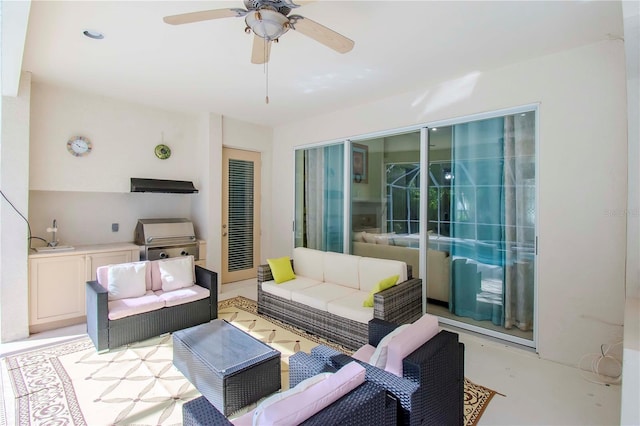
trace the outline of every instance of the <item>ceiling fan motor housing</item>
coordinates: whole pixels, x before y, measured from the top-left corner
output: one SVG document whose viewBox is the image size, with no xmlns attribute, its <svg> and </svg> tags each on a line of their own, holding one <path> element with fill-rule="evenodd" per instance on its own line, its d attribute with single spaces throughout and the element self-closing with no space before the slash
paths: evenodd
<svg viewBox="0 0 640 426">
<path fill-rule="evenodd" d="M 281 14 L 287 16 L 291 11 L 291 7 L 287 5 L 287 2 L 280 0 L 270 1 L 272 0 L 244 0 L 244 4 L 247 10 L 257 10 L 263 7 L 268 7 L 272 8 Z M 294 4 L 290 0 L 289 3 Z"/>
</svg>

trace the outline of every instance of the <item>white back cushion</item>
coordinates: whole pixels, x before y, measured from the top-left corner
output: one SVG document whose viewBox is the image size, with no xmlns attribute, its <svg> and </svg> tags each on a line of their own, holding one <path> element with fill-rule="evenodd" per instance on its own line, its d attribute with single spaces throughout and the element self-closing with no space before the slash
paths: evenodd
<svg viewBox="0 0 640 426">
<path fill-rule="evenodd" d="M 326 252 L 324 255 L 324 280 L 325 282 L 337 284 L 350 287 L 355 289 L 359 289 L 359 264 L 360 256 L 330 252 Z"/>
<path fill-rule="evenodd" d="M 191 286 L 195 283 L 194 276 L 193 256 L 185 256 L 159 261 L 158 262 L 158 267 L 163 291 L 170 291 Z"/>
<path fill-rule="evenodd" d="M 361 257 L 359 263 L 360 290 L 369 292 L 382 279 L 395 275 L 399 275 L 398 284 L 407 280 L 407 266 L 405 262 L 393 260 L 372 258 L 366 257 Z"/>
<path fill-rule="evenodd" d="M 410 324 L 403 324 L 398 327 L 381 339 L 378 345 L 368 361 L 368 363 L 382 369 L 385 369 L 387 362 L 388 346 L 392 339 L 397 335 L 410 326 Z"/>
<path fill-rule="evenodd" d="M 317 250 L 301 247 L 297 247 L 293 249 L 294 273 L 320 282 L 324 281 L 324 264 L 323 260 L 325 252 Z"/>
<path fill-rule="evenodd" d="M 108 300 L 114 300 L 137 297 L 143 296 L 146 292 L 145 278 L 149 261 L 143 261 L 137 262 L 109 265 L 107 269 L 107 280 Z"/>
</svg>

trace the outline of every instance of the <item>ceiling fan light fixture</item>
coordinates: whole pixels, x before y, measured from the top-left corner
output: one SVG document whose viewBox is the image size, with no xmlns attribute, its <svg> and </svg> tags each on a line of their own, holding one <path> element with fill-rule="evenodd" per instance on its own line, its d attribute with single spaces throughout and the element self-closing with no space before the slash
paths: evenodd
<svg viewBox="0 0 640 426">
<path fill-rule="evenodd" d="M 246 23 L 256 35 L 269 41 L 275 40 L 288 31 L 289 27 L 289 19 L 285 16 L 278 12 L 270 9 L 261 9 L 259 10 L 251 11 L 246 15 L 245 20 Z"/>
</svg>

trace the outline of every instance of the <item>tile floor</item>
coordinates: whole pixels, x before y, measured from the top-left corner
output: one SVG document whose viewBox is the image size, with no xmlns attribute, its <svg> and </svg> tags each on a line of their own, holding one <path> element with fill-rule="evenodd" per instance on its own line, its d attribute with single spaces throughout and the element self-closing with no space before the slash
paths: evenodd
<svg viewBox="0 0 640 426">
<path fill-rule="evenodd" d="M 455 329 L 460 335 L 460 339 L 465 345 L 465 376 L 472 381 L 490 388 L 504 395 L 495 395 L 480 420 L 479 425 L 619 425 L 621 389 L 619 385 L 608 386 L 592 383 L 576 368 L 541 359 L 532 351 L 460 330 Z M 85 324 L 74 326 L 33 335 L 24 340 L 0 345 L 0 356 L 17 350 L 49 344 L 53 341 L 76 337 L 85 333 Z M 223 285 L 219 300 L 239 296 L 256 299 L 255 279 Z"/>
</svg>

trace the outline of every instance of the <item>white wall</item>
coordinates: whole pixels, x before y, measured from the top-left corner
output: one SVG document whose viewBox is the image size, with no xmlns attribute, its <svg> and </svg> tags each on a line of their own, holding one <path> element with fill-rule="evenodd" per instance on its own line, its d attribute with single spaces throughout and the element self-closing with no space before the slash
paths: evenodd
<svg viewBox="0 0 640 426">
<path fill-rule="evenodd" d="M 132 242 L 138 218 L 153 218 L 182 217 L 192 219 L 192 203 L 194 199 L 204 197 L 200 194 L 113 193 L 105 192 L 46 191 L 29 191 L 29 219 L 33 235 L 51 241 L 53 234 L 45 232 L 47 228 L 52 226 L 53 219 L 57 220 L 58 231 L 56 237 L 60 244 L 78 245 L 91 244 L 101 244 L 119 242 Z M 39 240 L 32 240 L 32 247 L 42 246 L 46 244 Z M 111 227 L 112 223 L 119 223 L 119 232 L 112 232 Z M 197 237 L 202 238 L 200 234 L 196 233 Z"/>
<path fill-rule="evenodd" d="M 294 146 L 458 117 L 532 103 L 540 103 L 538 164 L 539 168 L 539 193 L 538 230 L 539 240 L 537 305 L 538 311 L 538 352 L 544 358 L 575 365 L 584 354 L 597 352 L 601 344 L 619 341 L 622 333 L 624 295 L 625 217 L 618 213 L 626 209 L 626 120 L 624 54 L 622 41 L 607 41 L 485 72 L 473 72 L 433 87 L 426 87 L 366 105 L 279 127 L 274 130 L 273 181 L 278 183 L 278 191 L 273 191 L 273 206 L 288 206 L 272 217 L 273 253 L 286 254 L 292 250 L 293 162 L 292 150 Z"/>
<path fill-rule="evenodd" d="M 195 150 L 197 145 L 197 116 L 171 111 L 162 110 L 69 90 L 41 83 L 34 83 L 32 90 L 32 111 L 30 173 L 30 190 L 106 192 L 130 192 L 130 177 L 190 180 L 199 188 L 198 170 L 194 165 Z M 78 135 L 88 137 L 94 146 L 90 155 L 83 157 L 74 157 L 67 152 L 66 144 L 70 137 Z M 154 155 L 154 147 L 162 141 L 171 148 L 172 154 L 169 159 L 161 160 Z"/>
<path fill-rule="evenodd" d="M 201 114 L 198 124 L 198 140 L 203 141 L 196 147 L 194 162 L 198 165 L 200 172 L 200 179 L 203 188 L 198 197 L 193 198 L 193 208 L 192 217 L 196 233 L 200 238 L 207 241 L 207 255 L 206 260 L 208 269 L 215 271 L 220 271 L 221 263 L 221 236 L 219 224 L 221 220 L 220 202 L 221 198 L 222 164 L 222 117 L 218 114 Z"/>
<path fill-rule="evenodd" d="M 30 106 L 31 74 L 22 73 L 17 97 L 2 97 L 1 113 L 0 156 L 0 182 L 3 193 L 20 213 L 16 212 L 3 198 L 0 202 L 0 342 L 15 340 L 28 336 L 28 308 L 27 263 L 27 240 L 28 234 L 27 225 L 20 215 L 26 216 L 28 211 L 28 174 Z"/>
<path fill-rule="evenodd" d="M 30 202 L 29 217 L 34 235 L 50 240 L 52 235 L 45 232 L 57 218 L 59 232 L 57 237 L 64 243 L 74 245 L 132 241 L 135 226 L 139 218 L 180 217 L 191 218 L 193 201 L 204 196 L 208 189 L 200 174 L 205 165 L 196 160 L 198 146 L 203 143 L 202 135 L 198 133 L 200 117 L 193 115 L 156 109 L 66 89 L 41 83 L 33 83 L 31 97 Z M 170 194 L 130 193 L 130 177 L 192 180 L 201 193 L 196 194 Z M 93 145 L 93 151 L 87 156 L 75 157 L 67 152 L 66 141 L 75 134 L 90 138 Z M 154 147 L 163 140 L 172 149 L 172 156 L 162 161 L 154 155 Z M 111 223 L 119 223 L 119 232 L 111 232 Z M 42 243 L 34 241 L 34 246 Z"/>
</svg>

